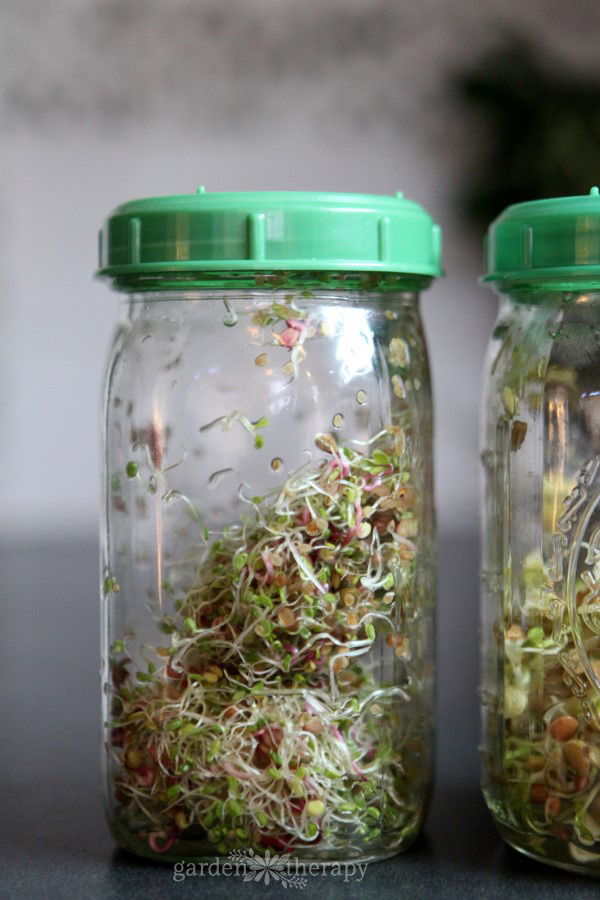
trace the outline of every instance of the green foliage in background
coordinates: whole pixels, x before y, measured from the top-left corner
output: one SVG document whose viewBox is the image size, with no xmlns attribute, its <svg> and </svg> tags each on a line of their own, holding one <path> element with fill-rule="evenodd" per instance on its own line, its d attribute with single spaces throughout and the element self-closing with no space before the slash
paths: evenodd
<svg viewBox="0 0 600 900">
<path fill-rule="evenodd" d="M 560 61 L 542 55 L 529 43 L 519 37 L 505 37 L 501 47 L 482 57 L 476 65 L 457 76 L 453 84 L 460 101 L 481 119 L 484 137 L 478 144 L 473 163 L 464 183 L 459 201 L 466 217 L 479 227 L 486 225 L 511 203 L 550 197 L 584 194 L 600 180 L 600 76 L 592 78 L 567 70 Z"/>
</svg>

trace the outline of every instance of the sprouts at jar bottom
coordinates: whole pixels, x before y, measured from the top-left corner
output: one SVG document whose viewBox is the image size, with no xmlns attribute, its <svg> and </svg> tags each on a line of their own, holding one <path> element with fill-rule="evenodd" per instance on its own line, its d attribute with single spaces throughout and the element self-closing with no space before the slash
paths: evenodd
<svg viewBox="0 0 600 900">
<path fill-rule="evenodd" d="M 543 837 L 527 832 L 522 832 L 505 824 L 494 815 L 495 823 L 501 836 L 512 848 L 537 861 L 565 870 L 593 877 L 600 875 L 600 859 L 598 855 L 581 850 L 574 856 L 562 839 L 548 835 Z M 489 809 L 494 813 L 494 807 L 487 797 Z"/>
<path fill-rule="evenodd" d="M 487 784 L 484 788 L 485 799 L 502 837 L 514 848 L 539 861 L 584 874 L 600 876 L 600 742 L 598 733 L 588 728 L 585 719 L 574 716 L 577 699 L 573 697 L 562 702 L 551 696 L 544 731 L 535 738 L 518 736 L 507 729 L 504 736 L 504 768 L 488 763 Z"/>
<path fill-rule="evenodd" d="M 600 637 L 593 613 L 597 596 L 585 579 L 585 569 L 580 569 L 573 583 L 575 602 L 568 617 L 557 599 L 550 605 L 547 598 L 566 596 L 566 590 L 548 590 L 546 568 L 539 553 L 526 556 L 521 567 L 521 583 L 524 608 L 519 615 L 516 603 L 507 604 L 513 615 L 494 625 L 494 635 L 504 670 L 503 701 L 486 692 L 490 746 L 484 754 L 486 801 L 505 840 L 517 849 L 547 863 L 583 873 L 600 875 L 600 698 L 590 677 L 600 671 Z M 587 666 L 579 655 L 582 645 L 587 653 Z M 587 543 L 581 558 L 590 559 Z"/>
<path fill-rule="evenodd" d="M 389 425 L 359 450 L 338 446 L 331 435 L 317 435 L 316 444 L 326 457 L 291 474 L 273 497 L 255 498 L 247 520 L 228 529 L 199 553 L 193 579 L 173 599 L 173 611 L 158 622 L 165 642 L 145 649 L 146 671 L 133 671 L 132 637 L 121 637 L 111 643 L 112 718 L 109 724 L 111 796 L 111 828 L 117 841 L 128 850 L 155 859 L 232 857 L 245 851 L 285 853 L 309 861 L 372 860 L 392 855 L 406 848 L 419 833 L 428 798 L 430 781 L 430 664 L 423 659 L 428 642 L 430 597 L 415 596 L 415 575 L 419 542 L 419 499 L 413 477 L 414 464 L 402 428 Z M 107 574 L 105 591 L 120 589 Z"/>
<path fill-rule="evenodd" d="M 110 831 L 117 844 L 123 849 L 137 856 L 167 864 L 184 860 L 188 862 L 212 862 L 217 858 L 221 858 L 229 862 L 238 856 L 241 863 L 247 865 L 253 861 L 249 858 L 248 849 L 259 857 L 264 857 L 268 850 L 273 859 L 278 855 L 283 862 L 282 854 L 289 855 L 292 862 L 298 860 L 308 865 L 317 864 L 325 869 L 337 863 L 351 862 L 357 864 L 372 863 L 379 862 L 402 853 L 412 845 L 419 835 L 422 824 L 421 818 L 410 831 L 400 836 L 396 846 L 391 850 L 388 842 L 383 846 L 373 846 L 365 847 L 362 852 L 358 848 L 330 850 L 320 850 L 318 846 L 310 848 L 295 845 L 283 850 L 263 845 L 254 846 L 247 840 L 244 847 L 224 854 L 220 852 L 208 841 L 182 837 L 175 839 L 166 851 L 157 852 L 152 850 L 147 840 L 134 834 L 116 820 L 109 821 Z"/>
</svg>

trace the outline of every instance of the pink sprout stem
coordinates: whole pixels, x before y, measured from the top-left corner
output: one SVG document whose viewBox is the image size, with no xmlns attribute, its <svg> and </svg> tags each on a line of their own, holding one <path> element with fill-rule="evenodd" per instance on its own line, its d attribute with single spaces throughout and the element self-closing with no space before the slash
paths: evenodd
<svg viewBox="0 0 600 900">
<path fill-rule="evenodd" d="M 346 747 L 346 743 L 341 733 L 338 728 L 334 725 L 330 725 L 330 730 L 334 737 L 339 741 Z"/>
<path fill-rule="evenodd" d="M 271 562 L 268 552 L 263 551 L 261 555 L 270 581 L 274 578 L 274 568 Z"/>
<path fill-rule="evenodd" d="M 372 479 L 365 479 L 364 487 L 367 491 L 371 491 L 375 488 L 380 486 L 382 482 L 379 475 Z"/>
<path fill-rule="evenodd" d="M 148 766 L 142 766 L 137 769 L 136 775 L 138 783 L 139 784 L 146 787 L 152 785 L 154 781 L 154 773 L 152 769 Z"/>
<path fill-rule="evenodd" d="M 355 525 L 357 529 L 361 524 L 363 516 L 363 512 L 362 507 L 358 498 L 354 501 L 355 515 Z"/>
<path fill-rule="evenodd" d="M 357 534 L 357 530 L 355 526 L 351 526 L 348 531 L 346 536 L 343 542 L 342 541 L 342 546 L 346 546 Z"/>
<path fill-rule="evenodd" d="M 223 766 L 224 770 L 230 775 L 239 779 L 248 781 L 252 780 L 252 775 L 246 772 L 240 770 L 236 768 L 229 762 L 225 762 Z"/>
<path fill-rule="evenodd" d="M 360 768 L 356 763 L 356 762 L 352 760 L 351 763 L 352 767 L 357 773 L 362 781 L 367 781 L 366 777 Z"/>
<path fill-rule="evenodd" d="M 298 340 L 300 333 L 299 331 L 293 328 L 287 328 L 276 336 L 283 347 L 284 346 L 289 349 L 292 349 Z"/>
<path fill-rule="evenodd" d="M 163 853 L 168 851 L 172 847 L 175 840 L 175 833 L 166 834 L 163 832 L 152 832 L 149 837 L 149 844 L 152 850 L 157 853 Z M 159 841 L 164 841 L 164 843 L 159 843 Z"/>
</svg>

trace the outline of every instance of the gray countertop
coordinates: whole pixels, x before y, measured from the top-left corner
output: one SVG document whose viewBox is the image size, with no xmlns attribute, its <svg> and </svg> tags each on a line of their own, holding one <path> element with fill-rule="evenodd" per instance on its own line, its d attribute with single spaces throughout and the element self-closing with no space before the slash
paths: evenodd
<svg viewBox="0 0 600 900">
<path fill-rule="evenodd" d="M 96 546 L 90 541 L 0 548 L 0 800 L 0 896 L 11 898 L 107 898 L 228 897 L 233 889 L 242 896 L 287 896 L 280 883 L 244 882 L 241 876 L 196 876 L 175 883 L 172 866 L 140 861 L 116 849 L 104 825 L 100 786 L 99 643 Z M 364 898 L 393 894 L 413 898 L 599 898 L 598 883 L 532 862 L 502 844 L 479 793 L 477 685 L 478 606 L 477 541 L 471 535 L 442 536 L 439 548 L 437 771 L 435 791 L 424 833 L 404 855 L 369 866 L 361 880 L 358 872 L 345 883 L 343 875 L 309 875 L 300 896 Z"/>
</svg>

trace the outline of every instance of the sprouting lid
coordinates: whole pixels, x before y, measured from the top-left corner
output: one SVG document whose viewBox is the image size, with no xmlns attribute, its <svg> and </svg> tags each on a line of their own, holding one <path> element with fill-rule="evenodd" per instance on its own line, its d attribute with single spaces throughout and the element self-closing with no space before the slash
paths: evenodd
<svg viewBox="0 0 600 900">
<path fill-rule="evenodd" d="M 600 279 L 600 190 L 593 186 L 589 195 L 554 198 L 511 205 L 491 224 L 486 238 L 485 253 L 486 273 L 483 280 L 510 283 L 532 283 L 539 280 Z"/>
<path fill-rule="evenodd" d="M 256 192 L 206 193 L 199 187 L 197 194 L 145 198 L 122 204 L 110 214 L 99 235 L 99 275 L 110 277 L 178 271 L 342 271 L 373 271 L 433 276 L 441 274 L 441 229 L 420 205 L 405 199 L 400 193 L 393 197 L 357 194 L 302 192 Z"/>
</svg>

